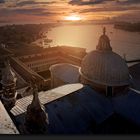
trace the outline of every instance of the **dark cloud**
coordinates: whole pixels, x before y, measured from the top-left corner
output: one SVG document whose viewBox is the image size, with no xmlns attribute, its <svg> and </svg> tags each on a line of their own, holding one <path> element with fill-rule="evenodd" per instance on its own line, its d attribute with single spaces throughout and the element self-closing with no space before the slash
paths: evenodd
<svg viewBox="0 0 140 140">
<path fill-rule="evenodd" d="M 130 5 L 133 4 L 140 4 L 140 0 L 132 0 L 122 1 L 118 0 L 117 2 L 120 4 Z"/>
<path fill-rule="evenodd" d="M 36 9 L 21 9 L 11 10 L 14 12 L 20 14 L 32 15 L 41 16 L 48 16 L 57 15 L 58 13 L 47 11 L 45 10 L 47 9 L 38 8 L 34 8 Z"/>
<path fill-rule="evenodd" d="M 11 15 L 13 16 L 15 14 L 19 14 L 23 15 L 21 14 L 27 15 L 42 16 L 51 16 L 60 14 L 61 13 L 52 12 L 45 10 L 47 9 L 40 8 L 28 9 L 24 8 L 20 9 L 22 8 L 18 9 L 0 9 L 0 16 L 4 16 Z"/>
<path fill-rule="evenodd" d="M 3 3 L 5 3 L 5 0 L 0 0 L 0 4 Z"/>
<path fill-rule="evenodd" d="M 138 13 L 135 12 L 140 11 L 140 0 L 124 0 L 126 1 L 120 0 L 74 0 L 64 0 L 47 0 L 43 2 L 38 0 L 39 1 L 33 0 L 0 0 L 0 20 L 2 21 L 6 19 L 22 19 L 22 15 L 29 18 L 32 17 L 31 20 L 36 19 L 38 19 L 40 16 L 43 20 L 45 16 L 50 18 L 49 19 L 51 20 L 51 16 L 53 20 L 61 15 L 63 16 L 72 12 L 75 13 L 85 13 L 85 17 L 87 13 L 87 15 L 91 15 L 94 13 L 95 13 L 97 14 L 97 19 L 99 14 L 99 16 L 104 13 L 99 13 L 102 12 L 107 12 L 106 15 L 112 13 L 110 12 L 114 12 L 113 14 L 115 15 L 115 11 L 118 15 L 122 15 L 123 16 L 118 18 L 130 18 L 130 16 L 140 19 L 138 18 L 140 17 Z M 71 5 L 79 5 L 79 7 L 74 9 L 70 7 L 67 7 L 68 2 Z M 56 3 L 56 4 L 51 6 L 52 3 Z M 93 5 L 98 5 L 100 6 L 91 6 Z M 5 3 L 5 6 L 3 6 L 3 3 Z M 60 5 L 56 5 L 60 3 L 62 4 Z M 131 15 L 129 14 L 128 16 L 128 13 L 132 13 Z M 107 4 L 108 2 L 108 6 L 104 5 Z M 88 5 L 89 6 L 84 6 L 84 5 Z M 98 13 L 100 14 L 97 13 L 95 12 L 100 12 Z M 103 4 L 103 5 L 99 5 L 101 4 Z M 117 13 L 118 11 L 119 13 L 119 14 Z M 137 5 L 132 5 L 135 4 Z M 123 15 L 126 14 L 125 16 Z"/>
<path fill-rule="evenodd" d="M 115 4 L 123 4 L 124 6 L 124 4 L 128 5 L 135 4 L 139 4 L 140 2 L 140 0 L 128 0 L 124 1 L 118 0 L 91 0 L 87 1 L 79 0 L 71 0 L 69 3 L 69 4 L 74 5 L 92 5 L 101 4 L 109 2 L 113 2 L 113 1 L 117 3 Z"/>
<path fill-rule="evenodd" d="M 9 23 L 9 20 L 0 20 L 0 23 Z"/>
<path fill-rule="evenodd" d="M 117 16 L 112 19 L 119 20 L 125 21 L 123 20 L 132 21 L 140 21 L 140 18 L 139 11 L 136 11 L 132 13 L 129 13 Z"/>
<path fill-rule="evenodd" d="M 100 4 L 111 1 L 117 1 L 115 0 L 91 0 L 87 1 L 79 0 L 71 0 L 69 3 L 69 4 L 74 5 L 89 5 Z"/>
<path fill-rule="evenodd" d="M 139 8 L 134 6 L 133 7 L 129 7 L 128 9 L 128 7 L 124 7 L 118 6 L 119 7 L 115 6 L 117 7 L 108 7 L 104 8 L 106 7 L 102 8 L 93 8 L 81 10 L 79 13 L 83 13 L 94 12 L 117 12 L 121 11 L 134 10 L 139 10 Z"/>
<path fill-rule="evenodd" d="M 27 0 L 29 1 L 25 1 L 19 2 L 15 5 L 20 6 L 32 5 L 39 4 L 50 4 L 57 3 L 55 1 L 45 2 L 37 2 L 33 0 Z"/>
</svg>

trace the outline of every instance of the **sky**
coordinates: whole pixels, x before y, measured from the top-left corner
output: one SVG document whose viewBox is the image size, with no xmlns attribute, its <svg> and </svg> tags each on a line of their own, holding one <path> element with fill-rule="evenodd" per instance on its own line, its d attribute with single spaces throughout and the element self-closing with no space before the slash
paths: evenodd
<svg viewBox="0 0 140 140">
<path fill-rule="evenodd" d="M 34 22 L 37 23 L 52 22 L 64 20 L 71 16 L 79 16 L 82 21 L 103 20 L 114 19 L 112 20 L 140 21 L 140 0 L 0 0 L 0 23 L 3 23 L 8 22 L 6 23 L 15 22 L 23 22 L 30 23 Z"/>
</svg>

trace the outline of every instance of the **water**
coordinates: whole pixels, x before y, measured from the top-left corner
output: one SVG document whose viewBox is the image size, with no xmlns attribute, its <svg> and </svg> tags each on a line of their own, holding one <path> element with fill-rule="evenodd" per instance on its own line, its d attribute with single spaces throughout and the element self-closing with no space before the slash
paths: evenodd
<svg viewBox="0 0 140 140">
<path fill-rule="evenodd" d="M 95 50 L 96 46 L 98 43 L 99 37 L 101 36 L 102 32 L 103 25 L 65 25 L 63 26 L 58 26 L 54 28 L 52 28 L 52 30 L 47 33 L 48 37 L 49 38 L 53 39 L 53 43 L 52 41 L 51 46 L 62 45 L 70 46 L 75 47 L 79 47 L 86 48 L 87 52 L 92 51 L 90 50 Z M 140 59 L 140 33 L 136 32 L 129 32 L 117 29 L 114 28 L 113 25 L 105 25 L 107 30 L 106 34 L 109 36 L 111 45 L 113 49 L 113 51 L 119 54 L 123 57 L 125 53 L 127 61 L 128 60 L 135 59 Z"/>
</svg>

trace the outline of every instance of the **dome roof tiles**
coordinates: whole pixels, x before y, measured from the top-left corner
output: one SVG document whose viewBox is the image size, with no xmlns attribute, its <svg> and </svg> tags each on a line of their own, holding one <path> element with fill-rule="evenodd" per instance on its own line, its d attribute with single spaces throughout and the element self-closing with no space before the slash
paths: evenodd
<svg viewBox="0 0 140 140">
<path fill-rule="evenodd" d="M 83 59 L 81 68 L 80 72 L 82 76 L 83 76 L 88 80 L 95 82 L 99 84 L 114 86 L 127 85 L 129 80 L 129 72 L 127 66 L 125 62 L 120 56 L 113 52 L 101 52 L 96 50 L 91 52 Z"/>
</svg>

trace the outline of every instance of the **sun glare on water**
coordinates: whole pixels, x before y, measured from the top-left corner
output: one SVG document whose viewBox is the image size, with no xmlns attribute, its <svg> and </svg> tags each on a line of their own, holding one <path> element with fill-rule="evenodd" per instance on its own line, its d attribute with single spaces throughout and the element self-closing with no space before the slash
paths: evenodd
<svg viewBox="0 0 140 140">
<path fill-rule="evenodd" d="M 68 16 L 64 18 L 65 20 L 74 21 L 78 21 L 82 19 L 80 16 L 76 15 L 70 15 L 72 16 Z"/>
</svg>

